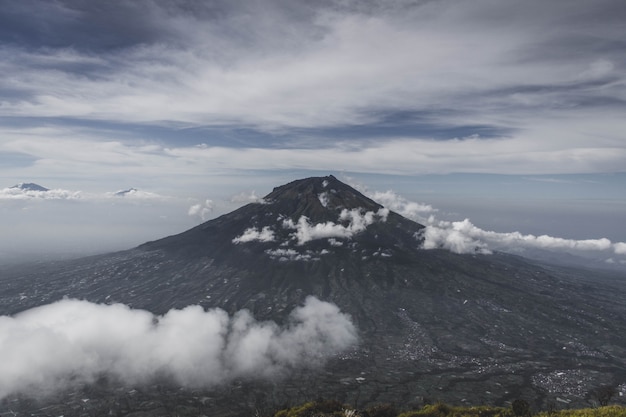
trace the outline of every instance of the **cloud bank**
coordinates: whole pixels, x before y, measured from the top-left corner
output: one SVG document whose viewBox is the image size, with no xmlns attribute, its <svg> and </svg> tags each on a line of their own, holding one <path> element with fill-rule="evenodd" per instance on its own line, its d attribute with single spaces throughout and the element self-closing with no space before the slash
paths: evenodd
<svg viewBox="0 0 626 417">
<path fill-rule="evenodd" d="M 429 224 L 422 234 L 424 241 L 423 245 L 424 249 L 444 248 L 456 253 L 489 253 L 493 250 L 507 250 L 523 248 L 530 248 L 571 252 L 605 252 L 617 254 L 626 254 L 626 243 L 620 242 L 612 243 L 608 238 L 588 239 L 568 239 L 546 235 L 523 234 L 517 231 L 513 232 L 504 232 L 486 231 L 472 224 L 469 219 L 454 222 L 444 221 L 434 221 L 431 217 Z"/>
<path fill-rule="evenodd" d="M 588 239 L 568 239 L 546 235 L 524 234 L 518 231 L 510 232 L 498 232 L 485 230 L 476 226 L 467 218 L 461 221 L 438 220 L 435 215 L 439 211 L 430 205 L 411 201 L 390 190 L 383 192 L 369 190 L 365 187 L 354 185 L 369 197 L 401 215 L 426 226 L 418 237 L 423 240 L 422 249 L 446 249 L 458 254 L 475 253 L 490 254 L 493 250 L 510 251 L 516 251 L 520 249 L 538 249 L 576 253 L 592 253 L 626 255 L 626 242 L 613 242 L 608 238 Z"/>
<path fill-rule="evenodd" d="M 135 310 L 121 304 L 105 305 L 70 299 L 31 309 L 16 315 L 0 316 L 0 398 L 17 393 L 45 393 L 74 384 L 90 383 L 103 374 L 130 384 L 142 383 L 156 377 L 168 377 L 182 386 L 206 387 L 224 383 L 236 378 L 268 378 L 278 376 L 291 368 L 320 365 L 331 356 L 357 343 L 357 332 L 349 317 L 332 304 L 308 296 L 303 306 L 292 310 L 288 326 L 280 327 L 276 323 L 256 321 L 248 311 L 242 310 L 231 317 L 220 308 L 206 311 L 197 305 L 156 316 L 144 310 Z"/>
</svg>

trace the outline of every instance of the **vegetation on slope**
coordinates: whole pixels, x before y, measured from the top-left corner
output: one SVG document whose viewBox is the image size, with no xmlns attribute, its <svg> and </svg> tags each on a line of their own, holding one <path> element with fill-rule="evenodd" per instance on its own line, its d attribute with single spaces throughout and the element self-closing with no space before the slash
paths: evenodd
<svg viewBox="0 0 626 417">
<path fill-rule="evenodd" d="M 626 417 L 626 407 L 616 405 L 593 408 L 566 410 L 554 410 L 532 413 L 526 402 L 522 400 L 515 400 L 510 408 L 487 406 L 465 407 L 452 406 L 442 403 L 427 405 L 420 409 L 400 412 L 394 406 L 389 404 L 372 406 L 363 410 L 357 410 L 353 409 L 333 400 L 317 400 L 277 411 L 272 417 L 532 417 Z"/>
</svg>

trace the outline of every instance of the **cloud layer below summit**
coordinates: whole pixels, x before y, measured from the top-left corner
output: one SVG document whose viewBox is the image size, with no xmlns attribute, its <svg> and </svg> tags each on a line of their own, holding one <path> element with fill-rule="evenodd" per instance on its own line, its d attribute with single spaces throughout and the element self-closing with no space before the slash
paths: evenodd
<svg viewBox="0 0 626 417">
<path fill-rule="evenodd" d="M 199 306 L 191 306 L 156 316 L 147 311 L 132 309 L 122 304 L 104 305 L 69 299 L 27 310 L 12 317 L 0 315 L 0 398 L 20 392 L 41 396 L 79 384 L 94 381 L 103 376 L 131 384 L 147 383 L 156 378 L 168 378 L 181 386 L 194 387 L 209 387 L 231 382 L 234 378 L 253 379 L 279 378 L 288 369 L 317 367 L 334 355 L 357 344 L 357 332 L 350 318 L 332 304 L 309 297 L 304 304 L 291 312 L 289 327 L 279 327 L 275 322 L 257 322 L 247 310 L 241 310 L 232 317 L 221 309 L 204 310 Z"/>
</svg>

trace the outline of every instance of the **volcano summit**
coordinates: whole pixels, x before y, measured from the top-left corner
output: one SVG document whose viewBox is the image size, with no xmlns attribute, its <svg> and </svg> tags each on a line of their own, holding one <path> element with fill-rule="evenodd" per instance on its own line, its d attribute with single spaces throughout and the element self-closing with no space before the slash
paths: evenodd
<svg viewBox="0 0 626 417">
<path fill-rule="evenodd" d="M 331 176 L 298 180 L 276 188 L 260 202 L 253 203 L 182 233 L 144 244 L 129 251 L 5 272 L 1 314 L 13 314 L 67 297 L 108 304 L 121 303 L 158 314 L 195 304 L 207 309 L 218 307 L 233 315 L 244 308 L 259 319 L 288 325 L 289 313 L 313 296 L 348 313 L 358 331 L 359 345 L 334 356 L 324 369 L 300 371 L 271 382 L 241 380 L 236 386 L 202 394 L 214 410 L 234 402 L 253 409 L 260 402 L 279 404 L 325 396 L 358 406 L 384 402 L 419 404 L 429 399 L 456 403 L 504 405 L 520 397 L 538 406 L 553 403 L 587 405 L 595 388 L 608 385 L 626 393 L 626 279 L 618 274 L 558 268 L 506 254 L 455 254 L 443 249 L 422 249 L 424 226 L 398 215 Z M 194 404 L 199 393 L 174 390 L 170 394 Z M 143 392 L 153 401 L 163 397 L 147 388 Z M 94 408 L 105 401 L 93 400 Z"/>
</svg>

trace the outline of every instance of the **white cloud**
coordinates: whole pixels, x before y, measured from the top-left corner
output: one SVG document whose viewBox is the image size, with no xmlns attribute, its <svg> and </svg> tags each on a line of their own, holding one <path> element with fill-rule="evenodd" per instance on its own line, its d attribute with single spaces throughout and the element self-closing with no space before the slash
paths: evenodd
<svg viewBox="0 0 626 417">
<path fill-rule="evenodd" d="M 82 198 L 81 191 L 72 191 L 60 189 L 52 189 L 45 191 L 26 190 L 18 188 L 5 188 L 0 190 L 0 200 L 74 200 Z"/>
<path fill-rule="evenodd" d="M 199 387 L 227 383 L 236 378 L 260 378 L 277 375 L 291 367 L 307 367 L 321 365 L 324 360 L 356 343 L 357 337 L 356 330 L 350 319 L 334 305 L 309 297 L 302 306 L 292 310 L 289 326 L 281 327 L 272 322 L 257 322 L 246 309 L 230 317 L 221 309 L 205 311 L 200 306 L 190 306 L 180 310 L 171 310 L 163 316 L 155 316 L 147 311 L 131 309 L 123 305 L 100 305 L 78 300 L 65 300 L 28 310 L 13 317 L 0 315 L 0 398 L 16 393 L 43 394 L 74 384 L 89 383 L 102 373 L 132 384 L 144 382 L 159 376 L 164 376 L 183 386 Z"/>
<path fill-rule="evenodd" d="M 268 226 L 264 226 L 261 231 L 256 228 L 249 228 L 244 231 L 242 235 L 233 238 L 232 242 L 236 244 L 250 242 L 254 241 L 265 242 L 271 242 L 275 241 L 275 235 L 273 230 Z"/>
<path fill-rule="evenodd" d="M 376 221 L 386 221 L 389 211 L 386 209 L 381 209 L 376 212 L 370 211 L 363 212 L 360 208 L 351 210 L 343 209 L 339 216 L 339 220 L 345 224 L 330 222 L 311 224 L 306 216 L 301 216 L 296 224 L 292 219 L 283 219 L 283 227 L 289 229 L 295 230 L 294 237 L 297 241 L 298 246 L 313 240 L 331 238 L 350 238 L 354 235 L 365 230 L 370 225 Z"/>
<path fill-rule="evenodd" d="M 437 210 L 430 205 L 409 201 L 403 197 L 392 191 L 390 190 L 383 192 L 376 192 L 370 193 L 365 191 L 366 195 L 375 201 L 381 204 L 387 208 L 409 219 L 420 222 L 424 221 L 425 216 L 437 211 Z"/>
<path fill-rule="evenodd" d="M 424 240 L 422 246 L 425 249 L 439 249 L 437 248 L 447 249 L 454 253 L 462 254 L 465 253 L 481 253 L 486 254 L 490 253 L 485 243 L 476 240 L 465 234 L 453 225 L 447 228 L 428 226 L 419 234 Z"/>
<path fill-rule="evenodd" d="M 202 203 L 195 204 L 189 207 L 188 214 L 189 216 L 198 217 L 203 221 L 207 220 L 209 215 L 214 209 L 214 204 L 212 200 L 207 199 Z"/>
<path fill-rule="evenodd" d="M 503 232 L 487 231 L 477 227 L 468 219 L 453 222 L 445 221 L 437 221 L 431 217 L 427 226 L 421 234 L 424 239 L 423 247 L 427 249 L 442 248 L 448 249 L 456 253 L 472 253 L 477 252 L 488 253 L 492 250 L 509 250 L 519 248 L 533 248 L 551 250 L 575 252 L 612 252 L 616 254 L 626 254 L 626 243 L 621 242 L 613 243 L 607 238 L 575 240 L 543 235 L 536 236 L 531 234 L 523 234 L 519 232 Z"/>
</svg>

